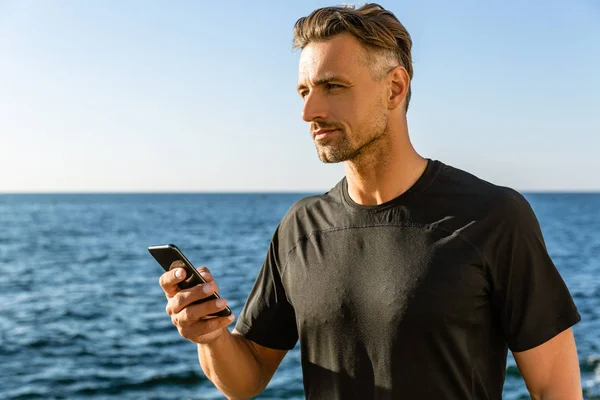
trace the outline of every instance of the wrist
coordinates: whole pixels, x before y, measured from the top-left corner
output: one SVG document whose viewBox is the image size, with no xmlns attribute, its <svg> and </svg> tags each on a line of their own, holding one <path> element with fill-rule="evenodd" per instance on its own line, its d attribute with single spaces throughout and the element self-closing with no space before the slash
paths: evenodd
<svg viewBox="0 0 600 400">
<path fill-rule="evenodd" d="M 228 340 L 227 336 L 231 335 L 228 329 L 226 327 L 214 332 L 214 336 L 208 340 L 204 340 L 201 342 L 197 342 L 198 346 L 205 348 L 209 350 L 220 347 Z"/>
</svg>

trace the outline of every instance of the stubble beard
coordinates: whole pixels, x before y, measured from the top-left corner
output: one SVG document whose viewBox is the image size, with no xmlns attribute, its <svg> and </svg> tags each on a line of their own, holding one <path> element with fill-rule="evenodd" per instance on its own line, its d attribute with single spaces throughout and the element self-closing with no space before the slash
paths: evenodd
<svg viewBox="0 0 600 400">
<path fill-rule="evenodd" d="M 388 127 L 387 116 L 383 115 L 376 120 L 371 134 L 367 136 L 361 143 L 353 146 L 345 131 L 341 129 L 330 139 L 325 139 L 324 144 L 315 143 L 317 150 L 319 159 L 324 163 L 336 163 L 348 161 L 352 161 L 357 162 L 361 159 L 367 160 L 378 154 L 377 145 L 383 138 L 387 137 Z"/>
</svg>

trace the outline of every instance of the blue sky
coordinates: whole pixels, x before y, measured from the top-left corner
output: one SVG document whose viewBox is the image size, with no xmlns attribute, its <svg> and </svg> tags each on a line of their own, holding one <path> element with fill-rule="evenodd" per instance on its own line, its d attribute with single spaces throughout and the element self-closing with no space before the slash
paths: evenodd
<svg viewBox="0 0 600 400">
<path fill-rule="evenodd" d="M 316 8 L 340 3 L 316 1 L 175 1 L 0 1 L 0 192 L 179 191 L 326 191 L 344 176 L 343 165 L 320 163 L 306 123 L 300 119 L 302 102 L 296 93 L 298 53 L 290 51 L 293 23 Z M 600 4 L 596 1 L 499 1 L 380 1 L 397 16 L 413 37 L 414 89 L 408 116 L 411 139 L 420 154 L 459 167 L 490 181 L 525 191 L 550 190 L 600 190 Z"/>
</svg>

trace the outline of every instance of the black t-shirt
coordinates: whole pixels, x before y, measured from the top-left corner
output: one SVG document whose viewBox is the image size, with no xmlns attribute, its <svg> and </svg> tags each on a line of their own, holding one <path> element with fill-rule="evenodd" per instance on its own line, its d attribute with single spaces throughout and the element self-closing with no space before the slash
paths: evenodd
<svg viewBox="0 0 600 400">
<path fill-rule="evenodd" d="M 306 397 L 313 399 L 500 399 L 505 376 L 507 349 L 518 352 L 538 346 L 579 321 L 580 316 L 566 286 L 548 254 L 538 222 L 528 202 L 516 190 L 491 184 L 468 173 L 435 160 L 429 160 L 425 172 L 409 190 L 391 201 L 375 206 L 361 206 L 348 196 L 346 177 L 326 194 L 301 199 L 291 207 L 275 231 L 264 263 L 235 328 L 249 339 L 263 346 L 276 349 L 292 349 L 299 338 Z"/>
</svg>

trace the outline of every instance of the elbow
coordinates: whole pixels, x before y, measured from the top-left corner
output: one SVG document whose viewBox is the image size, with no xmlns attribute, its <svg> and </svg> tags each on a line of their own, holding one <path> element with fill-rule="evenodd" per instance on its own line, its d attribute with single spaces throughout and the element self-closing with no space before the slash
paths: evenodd
<svg viewBox="0 0 600 400">
<path fill-rule="evenodd" d="M 230 400 L 245 400 L 253 398 L 263 392 L 267 385 L 260 375 L 256 374 L 251 377 L 248 376 L 243 382 L 239 381 L 234 383 L 219 379 L 218 377 L 206 376 L 215 386 L 218 390 L 222 392 L 225 397 Z"/>
<path fill-rule="evenodd" d="M 246 400 L 251 399 L 259 395 L 265 388 L 258 389 L 254 388 L 243 389 L 245 388 L 237 388 L 234 390 L 229 390 L 224 387 L 220 387 L 217 385 L 215 385 L 223 394 L 228 400 Z"/>
<path fill-rule="evenodd" d="M 243 395 L 239 394 L 231 394 L 223 393 L 228 400 L 248 400 L 253 398 L 259 395 L 262 391 L 260 391 L 253 394 L 247 394 Z"/>
</svg>

